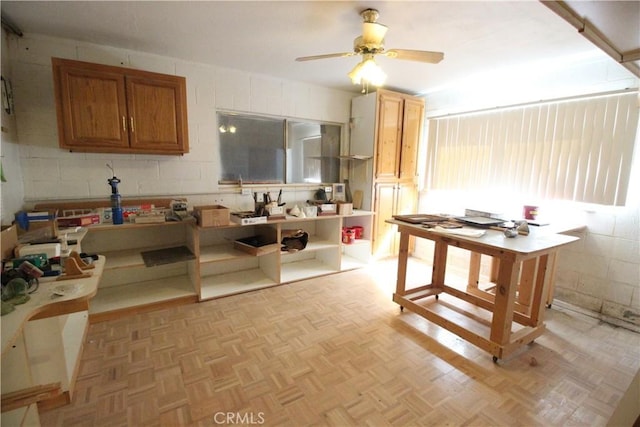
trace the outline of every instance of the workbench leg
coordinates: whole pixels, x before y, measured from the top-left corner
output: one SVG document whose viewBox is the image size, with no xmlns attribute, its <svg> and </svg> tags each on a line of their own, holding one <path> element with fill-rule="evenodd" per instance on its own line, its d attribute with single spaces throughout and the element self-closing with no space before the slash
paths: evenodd
<svg viewBox="0 0 640 427">
<path fill-rule="evenodd" d="M 556 265 L 557 257 L 557 252 L 552 252 L 554 253 L 549 254 L 549 264 L 547 270 L 549 277 L 548 282 L 548 290 L 546 294 L 546 299 L 545 304 L 547 308 L 550 308 L 552 304 L 554 296 L 555 282 Z"/>
<path fill-rule="evenodd" d="M 522 271 L 520 276 L 520 280 L 518 288 L 518 303 L 522 305 L 530 308 L 531 304 L 531 300 L 533 293 L 533 289 L 537 280 L 536 275 L 537 258 L 522 261 Z"/>
<path fill-rule="evenodd" d="M 406 282 L 407 268 L 408 256 L 409 240 L 410 234 L 405 232 L 400 232 L 400 239 L 398 261 L 397 279 L 396 288 L 396 295 L 402 296 L 406 294 Z"/>
<path fill-rule="evenodd" d="M 490 272 L 489 281 L 492 283 L 496 283 L 497 281 L 500 264 L 500 259 L 495 257 L 492 257 L 490 267 Z"/>
<path fill-rule="evenodd" d="M 447 258 L 447 254 L 448 246 L 445 242 L 437 241 L 436 240 L 434 250 L 434 257 L 432 271 L 432 285 L 437 288 L 441 288 L 442 290 L 445 281 Z"/>
<path fill-rule="evenodd" d="M 467 288 L 475 289 L 478 290 L 480 272 L 481 262 L 481 254 L 476 252 L 470 252 L 470 261 L 468 277 Z"/>
<path fill-rule="evenodd" d="M 516 267 L 516 262 L 510 262 L 506 260 L 500 260 L 499 270 L 497 279 L 495 301 L 490 336 L 491 341 L 500 345 L 504 345 L 509 344 L 512 326 L 518 276 L 519 271 Z"/>
<path fill-rule="evenodd" d="M 539 256 L 538 267 L 536 277 L 536 281 L 534 289 L 533 301 L 530 314 L 532 326 L 538 326 L 544 320 L 544 311 L 546 306 L 545 296 L 549 294 L 549 290 L 552 286 L 553 276 L 552 264 L 555 257 L 555 253 L 550 254 Z"/>
</svg>

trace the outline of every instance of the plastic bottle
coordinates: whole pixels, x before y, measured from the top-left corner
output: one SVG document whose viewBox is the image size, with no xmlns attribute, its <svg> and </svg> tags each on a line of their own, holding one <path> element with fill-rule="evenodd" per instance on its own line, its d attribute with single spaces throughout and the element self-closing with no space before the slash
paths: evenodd
<svg viewBox="0 0 640 427">
<path fill-rule="evenodd" d="M 123 224 L 123 213 L 121 205 L 121 197 L 118 191 L 117 185 L 121 182 L 116 176 L 114 176 L 107 181 L 111 187 L 112 191 L 110 198 L 111 199 L 112 215 L 113 224 Z"/>
<path fill-rule="evenodd" d="M 60 265 L 61 273 L 65 273 L 65 264 L 67 259 L 69 258 L 71 250 L 69 249 L 67 239 L 67 234 L 65 233 L 62 237 L 61 245 L 60 260 Z"/>
</svg>

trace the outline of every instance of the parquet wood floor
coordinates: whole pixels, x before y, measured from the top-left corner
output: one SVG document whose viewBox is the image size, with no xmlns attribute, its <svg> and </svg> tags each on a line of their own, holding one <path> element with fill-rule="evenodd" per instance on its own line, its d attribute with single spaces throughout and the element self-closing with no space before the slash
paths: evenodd
<svg viewBox="0 0 640 427">
<path fill-rule="evenodd" d="M 547 332 L 523 351 L 494 365 L 489 354 L 406 310 L 403 314 L 390 298 L 395 284 L 395 261 L 385 261 L 373 267 L 196 304 L 125 317 L 91 325 L 85 346 L 73 403 L 41 414 L 42 426 L 184 426 L 249 425 L 282 426 L 498 426 L 605 425 L 640 365 L 640 334 L 606 324 L 574 312 L 553 307 L 547 311 Z"/>
</svg>

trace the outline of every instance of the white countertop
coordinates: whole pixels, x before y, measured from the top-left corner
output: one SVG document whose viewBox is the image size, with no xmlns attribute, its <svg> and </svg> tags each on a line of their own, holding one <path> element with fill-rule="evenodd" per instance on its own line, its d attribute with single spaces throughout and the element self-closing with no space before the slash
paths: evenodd
<svg viewBox="0 0 640 427">
<path fill-rule="evenodd" d="M 15 306 L 15 311 L 0 317 L 2 356 L 14 342 L 19 335 L 25 323 L 34 317 L 40 314 L 46 317 L 49 312 L 54 316 L 61 312 L 66 313 L 74 311 L 80 311 L 75 304 L 89 300 L 96 295 L 99 283 L 105 264 L 105 257 L 100 255 L 98 260 L 94 262 L 95 268 L 84 271 L 92 274 L 87 278 L 64 280 L 58 280 L 54 277 L 40 278 L 40 283 L 38 289 L 30 295 L 30 299 L 27 303 Z M 62 296 L 55 295 L 54 291 L 58 286 L 70 293 Z"/>
</svg>

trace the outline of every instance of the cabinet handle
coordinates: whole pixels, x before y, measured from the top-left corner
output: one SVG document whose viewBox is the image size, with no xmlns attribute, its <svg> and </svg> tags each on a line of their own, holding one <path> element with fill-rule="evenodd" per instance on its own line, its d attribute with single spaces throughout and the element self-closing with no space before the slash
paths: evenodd
<svg viewBox="0 0 640 427">
<path fill-rule="evenodd" d="M 132 115 L 130 118 L 130 126 L 131 132 L 135 132 L 134 123 L 134 119 Z"/>
<path fill-rule="evenodd" d="M 124 116 L 122 116 L 122 121 L 123 131 L 125 132 L 127 131 L 126 124 L 126 117 Z"/>
</svg>

